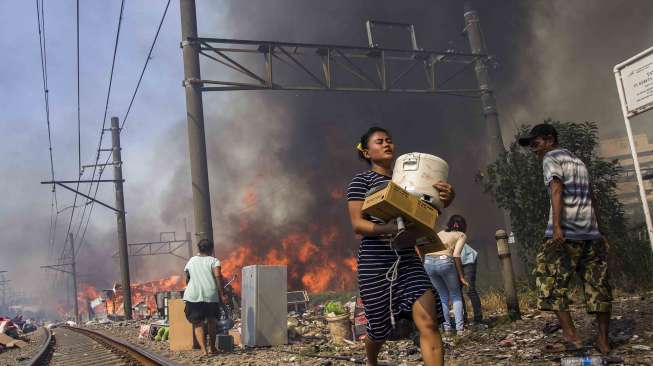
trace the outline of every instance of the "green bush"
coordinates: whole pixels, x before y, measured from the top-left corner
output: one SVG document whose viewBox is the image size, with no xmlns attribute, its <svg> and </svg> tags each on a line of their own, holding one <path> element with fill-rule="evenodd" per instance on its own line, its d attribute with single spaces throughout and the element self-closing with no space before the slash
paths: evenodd
<svg viewBox="0 0 653 366">
<path fill-rule="evenodd" d="M 554 121 L 548 118 L 545 122 L 554 125 L 559 135 L 559 144 L 579 157 L 586 165 L 588 169 L 594 197 L 593 202 L 600 230 L 610 243 L 609 264 L 611 277 L 622 289 L 633 290 L 651 287 L 653 279 L 653 256 L 647 242 L 634 237 L 628 228 L 624 215 L 623 205 L 617 200 L 616 185 L 618 180 L 620 168 L 618 161 L 608 161 L 601 159 L 597 152 L 598 140 L 598 128 L 596 123 L 590 122 L 579 123 Z M 509 211 L 513 229 L 522 262 L 526 265 L 529 280 L 533 283 L 532 271 L 536 254 L 543 239 L 543 235 L 548 219 L 550 200 L 543 182 L 542 164 L 532 152 L 519 146 L 517 142 L 518 137 L 530 131 L 530 126 L 521 126 L 517 134 L 507 150 L 501 153 L 495 162 L 486 167 L 477 177 L 487 194 L 491 195 L 498 206 Z"/>
</svg>

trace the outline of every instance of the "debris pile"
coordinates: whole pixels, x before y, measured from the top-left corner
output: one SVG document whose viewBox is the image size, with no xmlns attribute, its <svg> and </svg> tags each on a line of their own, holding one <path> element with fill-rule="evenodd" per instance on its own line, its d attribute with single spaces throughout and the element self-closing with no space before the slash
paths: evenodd
<svg viewBox="0 0 653 366">
<path fill-rule="evenodd" d="M 20 315 L 13 318 L 0 316 L 0 365 L 18 365 L 29 358 L 38 351 L 44 335 L 44 331 L 37 331 L 38 325 L 36 322 L 30 319 L 24 319 Z"/>
<path fill-rule="evenodd" d="M 300 312 L 290 311 L 288 318 L 288 345 L 256 348 L 238 346 L 240 324 L 237 320 L 229 333 L 235 337 L 236 346 L 233 352 L 228 352 L 209 357 L 202 356 L 199 351 L 171 352 L 166 341 L 157 341 L 149 337 L 139 337 L 143 325 L 152 324 L 145 321 L 125 321 L 100 324 L 96 322 L 90 326 L 149 349 L 182 365 L 269 365 L 272 360 L 279 365 L 341 365 L 364 364 L 365 359 L 364 344 L 361 340 L 345 339 L 340 343 L 334 342 L 327 321 L 329 311 L 325 312 L 325 304 L 318 304 Z M 560 363 L 560 359 L 574 354 L 547 351 L 547 344 L 561 340 L 560 328 L 553 314 L 534 310 L 525 310 L 520 321 L 510 322 L 507 317 L 493 314 L 482 324 L 468 326 L 469 331 L 462 337 L 445 337 L 446 365 L 547 365 Z M 607 362 L 616 365 L 644 365 L 653 364 L 653 332 L 649 326 L 653 321 L 653 291 L 642 295 L 622 297 L 615 300 L 610 335 L 615 347 Z M 387 342 L 378 356 L 382 363 L 394 365 L 411 366 L 423 365 L 416 335 L 413 328 L 408 328 L 398 340 Z M 588 345 L 581 354 L 599 355 L 591 346 L 595 331 L 594 317 L 585 313 L 582 304 L 571 308 L 577 327 Z M 348 312 L 353 336 L 360 336 L 360 329 L 356 331 L 356 315 L 358 310 L 354 301 L 341 304 Z"/>
</svg>

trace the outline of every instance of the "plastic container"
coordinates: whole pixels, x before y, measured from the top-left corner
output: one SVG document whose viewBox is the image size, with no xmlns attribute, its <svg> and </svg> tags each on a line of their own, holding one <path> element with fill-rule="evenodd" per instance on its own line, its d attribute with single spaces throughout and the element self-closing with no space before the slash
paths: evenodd
<svg viewBox="0 0 653 366">
<path fill-rule="evenodd" d="M 438 181 L 447 181 L 449 169 L 448 164 L 442 159 L 436 156 L 428 154 L 413 152 L 415 153 L 404 154 L 397 158 L 394 167 L 392 181 L 408 192 L 418 196 L 425 201 L 439 210 L 443 210 L 444 206 L 442 202 L 439 198 L 439 193 L 432 185 Z"/>
<path fill-rule="evenodd" d="M 592 356 L 587 355 L 580 357 L 566 357 L 561 359 L 561 366 L 594 366 L 605 365 L 607 364 L 604 359 L 600 356 Z"/>
</svg>

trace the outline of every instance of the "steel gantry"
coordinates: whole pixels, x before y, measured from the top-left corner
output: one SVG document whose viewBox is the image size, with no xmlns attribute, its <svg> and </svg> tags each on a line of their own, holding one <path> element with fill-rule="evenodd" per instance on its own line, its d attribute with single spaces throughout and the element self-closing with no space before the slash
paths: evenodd
<svg viewBox="0 0 653 366">
<path fill-rule="evenodd" d="M 480 58 L 485 59 L 487 55 L 456 52 L 452 50 L 440 51 L 417 49 L 406 50 L 385 48 L 264 41 L 212 38 L 190 38 L 183 42 L 192 43 L 199 47 L 199 54 L 222 65 L 235 72 L 243 81 L 231 79 L 187 79 L 186 83 L 199 84 L 202 91 L 265 90 L 309 91 L 419 93 L 480 97 L 481 90 L 474 88 L 443 88 L 444 84 L 460 74 Z M 437 70 L 446 64 L 460 65 L 457 70 L 439 80 Z M 245 62 L 237 58 L 256 54 L 259 65 L 245 66 Z M 273 71 L 281 64 L 285 65 L 284 76 L 279 76 Z M 411 24 L 389 23 L 394 25 L 413 28 Z M 422 74 L 416 81 L 415 73 Z"/>
<path fill-rule="evenodd" d="M 190 232 L 186 232 L 186 239 L 176 239 L 176 232 L 160 232 L 160 237 L 158 241 L 133 243 L 128 243 L 129 253 L 129 257 L 134 257 L 158 255 L 171 255 L 183 260 L 188 260 L 192 255 L 192 249 L 191 236 Z M 182 248 L 186 248 L 187 256 L 184 256 L 176 253 Z M 119 257 L 117 251 L 113 256 L 115 258 Z"/>
<path fill-rule="evenodd" d="M 195 229 L 194 235 L 199 239 L 213 239 L 213 232 L 206 149 L 202 93 L 212 91 L 270 90 L 436 94 L 480 98 L 484 117 L 488 126 L 488 145 L 487 162 L 491 162 L 504 149 L 489 70 L 493 63 L 487 52 L 477 12 L 466 2 L 464 8 L 465 27 L 463 31 L 469 40 L 470 54 L 449 50 L 440 51 L 419 49 L 414 27 L 410 24 L 376 21 L 366 21 L 368 46 L 318 44 L 201 37 L 197 35 L 197 18 L 195 0 L 180 0 L 180 7 L 184 76 L 183 85 L 185 89 Z M 406 49 L 381 48 L 374 38 L 374 29 L 380 26 L 398 28 L 409 32 L 410 47 Z M 473 67 L 476 80 L 476 88 L 445 88 L 445 84 Z M 216 62 L 232 74 L 221 73 L 220 78 L 203 78 L 200 69 L 200 57 Z M 449 72 L 446 66 L 454 66 Z"/>
</svg>

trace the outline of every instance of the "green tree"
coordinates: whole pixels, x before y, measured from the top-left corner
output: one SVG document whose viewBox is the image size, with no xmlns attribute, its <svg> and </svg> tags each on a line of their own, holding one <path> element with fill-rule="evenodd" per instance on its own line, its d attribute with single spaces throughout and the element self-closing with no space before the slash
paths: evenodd
<svg viewBox="0 0 653 366">
<path fill-rule="evenodd" d="M 560 145 L 578 156 L 588 166 L 594 199 L 594 203 L 600 229 L 610 244 L 610 259 L 611 276 L 622 286 L 633 288 L 643 286 L 650 286 L 653 275 L 653 259 L 647 243 L 629 235 L 622 204 L 617 200 L 616 185 L 620 169 L 617 161 L 607 161 L 600 159 L 597 153 L 598 137 L 598 129 L 596 124 L 592 122 L 577 123 L 567 122 L 563 123 L 548 119 L 544 122 L 553 124 L 558 132 Z M 532 152 L 519 146 L 516 139 L 530 131 L 530 126 L 521 126 L 508 150 L 503 152 L 498 159 L 477 176 L 485 192 L 490 195 L 500 207 L 509 211 L 513 229 L 519 248 L 520 259 L 526 264 L 527 272 L 531 277 L 535 256 L 543 238 L 543 234 L 547 224 L 550 202 L 544 182 L 541 162 Z"/>
</svg>

